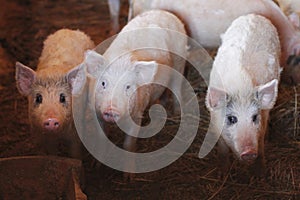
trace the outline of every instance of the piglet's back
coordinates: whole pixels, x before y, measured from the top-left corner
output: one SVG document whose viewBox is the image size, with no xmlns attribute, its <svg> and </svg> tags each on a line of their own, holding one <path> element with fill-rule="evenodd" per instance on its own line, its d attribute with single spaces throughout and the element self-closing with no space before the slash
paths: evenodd
<svg viewBox="0 0 300 200">
<path fill-rule="evenodd" d="M 61 29 L 48 37 L 44 42 L 44 46 L 37 68 L 37 73 L 41 76 L 53 76 L 65 74 L 65 73 L 82 62 L 84 58 L 84 52 L 88 49 L 94 48 L 94 44 L 92 40 L 87 35 L 82 32 L 77 30 Z"/>
<path fill-rule="evenodd" d="M 167 55 L 170 53 L 165 51 L 168 50 L 174 52 L 180 55 L 185 55 L 184 49 L 181 42 L 173 42 L 176 41 L 185 41 L 186 34 L 185 30 L 184 25 L 175 15 L 166 11 L 160 10 L 152 10 L 141 14 L 137 16 L 133 19 L 125 26 L 111 45 L 107 50 L 104 55 L 108 60 L 113 60 L 118 56 L 133 50 L 140 49 L 144 49 L 146 53 L 139 52 L 143 54 L 143 60 L 157 60 L 158 52 L 163 57 L 169 56 Z M 150 48 L 155 49 L 154 51 L 146 51 Z M 162 49 L 164 51 L 158 51 L 158 49 Z"/>
<path fill-rule="evenodd" d="M 250 15 L 243 16 L 236 19 L 222 36 L 222 44 L 215 59 L 214 65 L 212 70 L 210 82 L 216 87 L 223 88 L 231 88 L 233 91 L 235 87 L 240 87 L 241 82 L 246 87 L 242 89 L 249 89 L 255 86 L 261 85 L 273 79 L 279 79 L 280 69 L 279 63 L 280 55 L 280 44 L 278 34 L 276 29 L 268 19 L 259 15 L 249 14 Z"/>
</svg>

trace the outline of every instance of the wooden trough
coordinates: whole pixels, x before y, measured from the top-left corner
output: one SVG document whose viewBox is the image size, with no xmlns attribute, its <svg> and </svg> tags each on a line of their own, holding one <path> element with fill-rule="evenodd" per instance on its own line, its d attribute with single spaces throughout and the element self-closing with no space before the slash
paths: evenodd
<svg viewBox="0 0 300 200">
<path fill-rule="evenodd" d="M 0 158 L 0 199 L 9 200 L 24 199 L 22 200 L 30 199 L 49 200 L 53 199 L 60 200 L 85 200 L 87 199 L 86 195 L 82 192 L 80 185 L 80 180 L 83 175 L 83 170 L 81 162 L 79 160 L 61 157 L 49 156 L 23 156 L 19 157 Z"/>
</svg>

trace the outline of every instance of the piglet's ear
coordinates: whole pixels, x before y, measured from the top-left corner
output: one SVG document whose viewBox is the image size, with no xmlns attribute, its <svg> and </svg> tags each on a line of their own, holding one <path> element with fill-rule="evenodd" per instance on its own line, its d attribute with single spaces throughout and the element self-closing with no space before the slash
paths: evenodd
<svg viewBox="0 0 300 200">
<path fill-rule="evenodd" d="M 70 84 L 72 89 L 72 93 L 73 95 L 80 94 L 80 93 L 86 82 L 86 74 L 85 69 L 83 64 L 81 64 L 76 67 L 72 69 L 68 72 L 66 76 L 67 78 L 68 83 Z"/>
<path fill-rule="evenodd" d="M 279 80 L 275 79 L 269 82 L 264 85 L 258 87 L 257 92 L 258 99 L 260 103 L 262 109 L 269 109 L 273 108 L 274 105 L 277 97 L 278 89 L 278 81 Z"/>
<path fill-rule="evenodd" d="M 206 104 L 207 108 L 211 111 L 215 110 L 221 107 L 225 106 L 226 102 L 226 92 L 217 88 L 213 87 L 209 87 L 208 90 L 206 98 Z"/>
<path fill-rule="evenodd" d="M 149 84 L 153 82 L 158 69 L 158 64 L 154 61 L 135 61 L 133 67 L 134 65 L 134 70 L 137 74 L 138 81 L 139 85 Z"/>
<path fill-rule="evenodd" d="M 21 94 L 26 96 L 30 94 L 32 85 L 35 79 L 36 75 L 35 71 L 34 71 L 30 68 L 18 62 L 16 62 L 16 75 L 15 75 L 17 86 L 18 89 Z"/>
<path fill-rule="evenodd" d="M 96 78 L 104 69 L 105 65 L 105 58 L 101 55 L 99 54 L 95 51 L 91 50 L 87 50 L 85 53 L 85 57 L 84 64 L 85 64 L 87 68 L 87 72 L 92 76 Z"/>
</svg>

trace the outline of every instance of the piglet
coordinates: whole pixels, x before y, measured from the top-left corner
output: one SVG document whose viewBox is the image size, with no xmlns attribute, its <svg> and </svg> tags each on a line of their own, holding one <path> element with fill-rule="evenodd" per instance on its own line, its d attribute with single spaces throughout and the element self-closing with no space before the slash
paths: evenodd
<svg viewBox="0 0 300 200">
<path fill-rule="evenodd" d="M 72 111 L 71 90 L 70 79 L 76 76 L 78 69 L 74 67 L 80 64 L 83 60 L 85 51 L 94 47 L 94 43 L 87 35 L 80 31 L 65 29 L 61 29 L 51 35 L 44 41 L 44 45 L 41 56 L 36 71 L 18 62 L 16 64 L 16 79 L 17 87 L 20 93 L 28 98 L 28 112 L 32 131 L 49 153 L 56 153 L 58 142 L 62 139 L 70 142 L 71 150 L 71 157 L 80 157 L 80 141 L 77 137 L 75 128 L 73 122 Z"/>
<path fill-rule="evenodd" d="M 180 100 L 181 83 L 182 79 L 177 77 L 176 79 L 172 77 L 172 68 L 182 75 L 184 70 L 187 45 L 187 38 L 183 23 L 175 16 L 169 12 L 157 10 L 154 10 L 144 13 L 136 17 L 127 24 L 118 35 L 102 56 L 94 51 L 87 51 L 84 63 L 89 74 L 97 79 L 95 99 L 95 108 L 100 120 L 106 123 L 126 124 L 131 117 L 134 123 L 122 129 L 127 133 L 124 143 L 124 149 L 128 151 L 134 151 L 137 137 L 141 136 L 139 133 L 143 115 L 146 108 L 160 98 L 166 87 L 169 87 L 172 91 L 176 93 L 178 101 Z M 134 171 L 127 167 L 134 168 L 132 161 L 128 161 L 125 165 L 125 171 Z M 79 78 L 78 80 L 84 80 Z"/>
<path fill-rule="evenodd" d="M 258 15 L 250 14 L 236 19 L 227 30 L 222 37 L 222 44 L 219 49 L 215 58 L 210 76 L 209 86 L 206 98 L 206 105 L 210 112 L 211 116 L 211 134 L 221 134 L 218 144 L 219 148 L 220 161 L 224 173 L 228 168 L 228 155 L 230 149 L 238 159 L 247 163 L 252 163 L 257 172 L 264 169 L 264 138 L 267 128 L 269 116 L 269 112 L 273 107 L 277 97 L 278 83 L 281 69 L 280 66 L 280 44 L 278 35 L 276 29 L 268 19 Z"/>
</svg>

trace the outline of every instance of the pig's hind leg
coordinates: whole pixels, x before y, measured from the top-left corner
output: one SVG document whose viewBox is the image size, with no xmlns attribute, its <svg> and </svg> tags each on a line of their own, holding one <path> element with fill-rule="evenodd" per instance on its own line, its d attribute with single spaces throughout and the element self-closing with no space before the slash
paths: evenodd
<svg viewBox="0 0 300 200">
<path fill-rule="evenodd" d="M 109 9 L 110 13 L 111 21 L 111 25 L 112 29 L 111 32 L 115 34 L 116 33 L 118 32 L 120 27 L 119 25 L 119 21 L 120 5 L 120 0 L 108 0 Z"/>
</svg>

